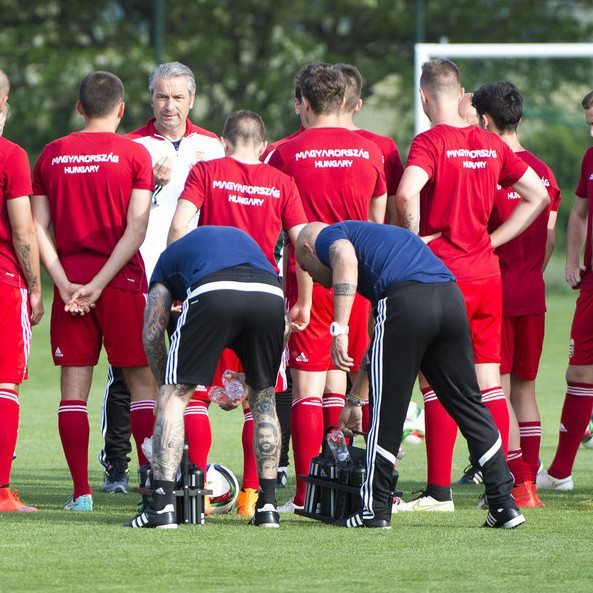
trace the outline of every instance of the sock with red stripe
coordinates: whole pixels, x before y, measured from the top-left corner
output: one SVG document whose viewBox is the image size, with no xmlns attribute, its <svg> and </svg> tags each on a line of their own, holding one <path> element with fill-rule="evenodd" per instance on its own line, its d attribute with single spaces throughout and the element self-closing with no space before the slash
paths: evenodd
<svg viewBox="0 0 593 593">
<path fill-rule="evenodd" d="M 488 408 L 501 435 L 502 445 L 505 456 L 508 454 L 508 445 L 510 424 L 510 420 L 507 401 L 501 386 L 497 386 L 481 390 L 482 397 L 481 398 L 482 403 Z"/>
<path fill-rule="evenodd" d="M 306 483 L 298 478 L 302 476 L 308 476 L 312 458 L 319 454 L 323 438 L 323 418 L 322 403 L 320 399 L 315 397 L 305 397 L 293 400 L 291 412 L 291 432 L 293 443 L 293 450 L 295 466 L 295 471 L 297 478 L 294 503 L 299 506 L 304 506 Z"/>
<path fill-rule="evenodd" d="M 513 475 L 514 479 L 514 485 L 518 486 L 524 483 L 525 481 L 524 463 L 521 449 L 517 449 L 515 450 L 510 450 L 506 457 L 507 463 L 510 471 Z"/>
<path fill-rule="evenodd" d="M 242 433 L 243 463 L 243 471 L 242 488 L 246 488 L 259 489 L 259 481 L 257 472 L 257 468 L 254 450 L 254 422 L 252 414 L 249 408 L 244 408 L 244 421 Z"/>
<path fill-rule="evenodd" d="M 338 426 L 339 422 L 339 418 L 345 401 L 345 395 L 334 393 L 324 393 L 322 401 L 322 405 L 324 425 L 324 432 L 331 426 Z"/>
<path fill-rule="evenodd" d="M 19 406 L 18 395 L 16 391 L 8 388 L 0 388 L 0 485 L 8 485 L 10 478 L 13 457 L 16 445 L 17 439 L 19 419 Z"/>
<path fill-rule="evenodd" d="M 540 461 L 539 461 L 541 438 L 541 421 L 534 421 L 532 422 L 519 422 L 520 440 L 524 466 L 525 480 L 535 482 Z"/>
<path fill-rule="evenodd" d="M 453 453 L 457 432 L 457 425 L 439 401 L 434 391 L 429 387 L 421 390 L 424 399 L 425 413 L 425 438 L 427 454 L 427 484 L 439 487 L 450 487 Z"/>
<path fill-rule="evenodd" d="M 549 474 L 555 478 L 561 479 L 571 475 L 574 462 L 579 446 L 591 417 L 593 410 L 593 384 L 579 383 L 568 383 L 566 395 L 562 411 L 559 433 L 559 439 L 558 446 L 554 460 L 548 470 Z"/>
<path fill-rule="evenodd" d="M 61 400 L 58 411 L 58 428 L 67 463 L 71 474 L 74 486 L 73 498 L 92 493 L 88 480 L 88 462 L 89 428 L 87 405 L 85 401 L 77 400 Z"/>
<path fill-rule="evenodd" d="M 207 459 L 212 443 L 212 435 L 208 412 L 208 404 L 201 400 L 197 400 L 191 399 L 184 413 L 185 437 L 188 447 L 188 455 L 190 463 L 194 464 L 201 468 L 205 475 L 207 471 Z"/>
<path fill-rule="evenodd" d="M 139 467 L 148 462 L 142 450 L 141 446 L 145 439 L 151 437 L 153 432 L 155 418 L 154 411 L 155 402 L 152 400 L 140 400 L 131 402 L 130 409 L 130 423 L 131 431 L 136 445 Z"/>
</svg>

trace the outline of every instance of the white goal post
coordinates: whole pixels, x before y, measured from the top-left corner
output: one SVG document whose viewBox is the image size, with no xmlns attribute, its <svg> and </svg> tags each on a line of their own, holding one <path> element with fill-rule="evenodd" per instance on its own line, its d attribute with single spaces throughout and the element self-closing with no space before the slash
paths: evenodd
<svg viewBox="0 0 593 593">
<path fill-rule="evenodd" d="M 508 58 L 593 58 L 593 43 L 525 43 L 493 44 L 489 43 L 461 44 L 455 44 L 443 43 L 439 44 L 417 43 L 415 48 L 415 133 L 417 134 L 429 128 L 430 122 L 423 112 L 420 96 L 418 91 L 422 64 L 433 58 L 491 58 L 495 59 Z"/>
</svg>

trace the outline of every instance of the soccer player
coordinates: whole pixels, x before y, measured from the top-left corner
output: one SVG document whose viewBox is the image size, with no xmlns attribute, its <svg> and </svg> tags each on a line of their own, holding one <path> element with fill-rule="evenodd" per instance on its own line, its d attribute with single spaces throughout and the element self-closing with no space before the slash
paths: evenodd
<svg viewBox="0 0 593 593">
<path fill-rule="evenodd" d="M 88 480 L 88 449 L 89 431 L 87 403 L 93 373 L 103 342 L 111 365 L 122 367 L 134 401 L 155 401 L 157 391 L 142 345 L 142 323 L 147 284 L 144 266 L 138 250 L 145 236 L 153 184 L 153 175 L 150 156 L 144 147 L 115 133 L 124 112 L 124 88 L 119 78 L 109 72 L 94 72 L 84 77 L 80 85 L 77 109 L 85 121 L 84 129 L 52 142 L 45 147 L 35 167 L 32 202 L 42 261 L 55 284 L 51 321 L 51 342 L 54 364 L 61 367 L 61 400 L 58 412 L 60 436 L 74 484 L 73 495 L 64 507 L 68 510 L 92 511 L 92 493 Z M 152 424 L 146 424 L 144 433 L 134 433 L 138 450 L 144 438 L 152 435 Z"/>
<path fill-rule="evenodd" d="M 495 250 L 501 269 L 503 308 L 501 365 L 502 386 L 510 406 L 510 429 L 507 461 L 514 478 L 513 496 L 519 506 L 543 506 L 537 495 L 535 483 L 538 468 L 541 436 L 541 422 L 535 394 L 535 380 L 543 347 L 546 304 L 543 273 L 554 249 L 556 220 L 561 196 L 555 177 L 549 167 L 521 145 L 517 132 L 517 127 L 522 117 L 523 96 L 512 83 L 504 81 L 482 86 L 473 95 L 473 104 L 479 115 L 482 127 L 496 134 L 523 160 L 536 172 L 546 187 L 550 198 L 550 204 L 524 232 Z M 507 220 L 519 203 L 520 197 L 514 190 L 499 188 L 497 192 L 488 228 L 491 233 Z"/>
<path fill-rule="evenodd" d="M 593 207 L 591 203 L 593 199 L 593 146 L 586 151 L 582 161 L 580 177 L 575 193 L 577 197 L 572 209 L 568 222 L 565 278 L 571 288 L 579 291 L 570 334 L 568 367 L 566 373 L 567 390 L 561 415 L 558 444 L 554 460 L 548 469 L 537 476 L 537 488 L 542 489 L 551 489 L 561 491 L 573 490 L 572 469 L 579 445 L 591 418 L 593 410 L 593 269 L 592 230 Z M 585 119 L 593 134 L 593 91 L 584 97 L 582 103 L 585 113 Z M 580 264 L 580 258 L 584 246 L 584 262 Z"/>
<path fill-rule="evenodd" d="M 434 388 L 439 399 L 458 423 L 467 440 L 472 458 L 482 467 L 490 509 L 484 527 L 513 528 L 525 521 L 511 497 L 512 478 L 500 445 L 500 436 L 488 411 L 480 401 L 480 392 L 473 364 L 472 344 L 462 296 L 450 271 L 425 245 L 421 239 L 400 228 L 357 221 L 347 221 L 329 226 L 321 223 L 311 223 L 299 235 L 296 252 L 299 264 L 324 286 L 334 286 L 333 323 L 348 326 L 356 291 L 361 292 L 375 307 L 375 328 L 369 352 L 370 367 L 368 373 L 360 373 L 340 418 L 340 425 L 360 430 L 363 402 L 357 390 L 370 377 L 371 427 L 367 438 L 366 479 L 361 489 L 363 511 L 347 518 L 342 525 L 346 527 L 390 528 L 391 524 L 393 492 L 395 488 L 394 469 L 406 414 L 414 383 L 420 368 Z M 354 362 L 348 351 L 348 334 L 333 337 L 331 348 L 333 362 L 339 368 L 350 369 Z"/>
<path fill-rule="evenodd" d="M 25 512 L 38 510 L 21 502 L 16 490 L 10 490 L 10 475 L 17 438 L 19 422 L 19 386 L 27 377 L 27 365 L 31 336 L 31 325 L 38 324 L 44 313 L 41 290 L 39 252 L 32 216 L 29 196 L 32 192 L 28 156 L 22 148 L 4 138 L 0 138 L 0 396 L 0 512 Z M 3 131 L 5 117 L 8 112 L 9 79 L 4 72 L 0 71 L 0 136 Z"/>
<path fill-rule="evenodd" d="M 183 412 L 197 384 L 211 385 L 222 350 L 229 346 L 239 357 L 245 370 L 249 402 L 255 425 L 255 454 L 261 490 L 251 524 L 264 527 L 279 527 L 279 519 L 275 499 L 275 487 L 281 436 L 274 403 L 274 386 L 283 351 L 285 320 L 283 292 L 273 265 L 254 240 L 240 229 L 221 226 L 201 226 L 170 245 L 159 259 L 151 280 L 146 311 L 143 337 L 146 351 L 155 377 L 162 386 L 158 399 L 153 444 L 153 499 L 149 508 L 140 513 L 129 523 L 130 527 L 176 528 L 173 492 L 177 470 L 181 459 L 184 435 Z M 173 300 L 183 300 L 183 311 L 172 339 L 168 357 L 165 348 L 164 335 Z"/>
<path fill-rule="evenodd" d="M 490 411 L 500 431 L 502 447 L 506 454 L 509 425 L 509 415 L 499 373 L 501 338 L 502 304 L 500 270 L 494 249 L 513 238 L 530 225 L 550 200 L 545 188 L 535 172 L 497 136 L 474 125 L 467 125 L 458 112 L 460 98 L 463 93 L 457 67 L 449 60 L 437 59 L 423 64 L 420 87 L 423 108 L 433 125 L 432 129 L 416 136 L 411 145 L 407 165 L 396 195 L 399 225 L 424 235 L 442 234 L 428 245 L 454 274 L 465 299 L 472 337 L 478 382 L 482 393 L 482 401 Z M 422 379 L 421 386 L 425 404 L 428 487 L 417 500 L 398 506 L 398 510 L 454 511 L 450 488 L 452 456 L 457 429 L 455 424 L 426 382 Z M 487 225 L 493 207 L 497 183 L 504 187 L 512 186 L 521 197 L 511 216 L 489 236 Z"/>
<path fill-rule="evenodd" d="M 308 127 L 290 141 L 278 147 L 270 156 L 269 163 L 295 179 L 308 220 L 332 223 L 344 220 L 370 220 L 382 223 L 385 217 L 386 191 L 381 153 L 374 143 L 354 132 L 344 129 L 340 118 L 346 87 L 344 75 L 334 66 L 324 63 L 312 63 L 302 71 L 297 82 L 302 94 L 301 115 Z M 318 284 L 312 288 L 312 303 L 308 292 L 296 290 L 296 264 L 292 253 L 289 259 L 285 288 L 292 321 L 297 323 L 310 322 L 304 331 L 293 333 L 289 340 L 289 361 L 293 382 L 293 402 L 291 414 L 291 428 L 297 485 L 295 498 L 280 508 L 280 512 L 291 512 L 303 506 L 306 484 L 298 477 L 308 475 L 311 458 L 318 454 L 323 436 L 324 421 L 322 407 L 322 395 L 343 401 L 346 389 L 346 374 L 332 367 L 330 359 L 332 292 Z M 369 341 L 367 323 L 370 307 L 362 297 L 356 297 L 350 327 L 331 326 L 331 331 L 350 334 L 351 354 L 356 361 L 351 371 L 357 372 Z"/>
<path fill-rule="evenodd" d="M 260 157 L 266 145 L 264 124 L 259 115 L 249 111 L 238 111 L 231 114 L 225 122 L 222 138 L 227 157 L 220 159 L 199 163 L 191 170 L 180 198 L 171 226 L 168 239 L 170 243 L 186 234 L 189 221 L 199 212 L 199 225 L 237 226 L 254 238 L 276 271 L 278 271 L 274 251 L 280 233 L 284 231 L 289 240 L 294 243 L 299 232 L 307 221 L 295 183 L 289 176 L 260 161 Z M 238 511 L 245 516 L 253 516 L 257 499 L 258 480 L 253 450 L 253 416 L 248 406 L 244 406 L 245 423 L 242 438 L 244 453 L 244 466 L 242 490 L 239 494 Z M 202 453 L 196 463 L 205 462 L 208 451 L 195 434 L 195 443 L 187 439 L 191 449 L 196 448 Z M 225 356 L 223 367 L 236 370 L 237 361 L 235 356 Z"/>
<path fill-rule="evenodd" d="M 188 174 L 195 162 L 224 157 L 223 145 L 215 134 L 192 123 L 188 117 L 196 99 L 196 82 L 192 71 L 186 66 L 178 62 L 169 62 L 157 66 L 151 73 L 148 86 L 154 116 L 142 127 L 126 135 L 145 147 L 151 155 L 156 187 L 151 205 L 147 233 L 140 250 L 149 279 L 160 254 L 166 247 L 167 236 L 179 196 L 183 189 Z M 154 425 L 153 401 L 135 401 L 130 408 L 130 393 L 121 369 L 110 367 L 109 378 L 102 409 L 102 429 L 105 439 L 104 449 L 100 452 L 100 459 L 106 470 L 105 480 L 101 490 L 108 492 L 126 492 L 128 488 L 128 455 L 130 451 L 130 433 L 146 434 L 148 427 Z M 208 409 L 199 401 L 190 403 L 186 417 L 188 435 L 199 431 L 205 447 L 209 430 Z M 142 451 L 137 450 L 139 464 L 143 465 L 147 461 Z"/>
</svg>

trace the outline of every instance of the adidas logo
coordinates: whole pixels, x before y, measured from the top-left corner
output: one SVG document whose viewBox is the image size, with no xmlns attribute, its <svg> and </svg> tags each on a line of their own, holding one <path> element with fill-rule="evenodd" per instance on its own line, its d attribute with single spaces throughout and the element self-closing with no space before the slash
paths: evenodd
<svg viewBox="0 0 593 593">
<path fill-rule="evenodd" d="M 297 362 L 307 363 L 309 362 L 308 359 L 302 351 L 296 359 Z"/>
<path fill-rule="evenodd" d="M 63 357 L 63 353 L 61 351 L 59 347 L 58 347 L 55 349 L 54 356 L 57 358 Z"/>
<path fill-rule="evenodd" d="M 567 430 L 563 423 L 560 423 L 559 430 L 559 432 L 563 432 L 566 433 L 567 431 Z"/>
</svg>

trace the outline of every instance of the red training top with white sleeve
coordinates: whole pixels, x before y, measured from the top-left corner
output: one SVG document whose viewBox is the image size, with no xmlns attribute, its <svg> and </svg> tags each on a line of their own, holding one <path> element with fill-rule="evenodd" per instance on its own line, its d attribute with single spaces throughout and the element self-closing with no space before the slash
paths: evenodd
<svg viewBox="0 0 593 593">
<path fill-rule="evenodd" d="M 330 224 L 347 220 L 368 220 L 371 200 L 386 193 L 385 178 L 381 153 L 375 144 L 356 133 L 343 128 L 320 127 L 305 129 L 290 141 L 281 145 L 270 155 L 269 164 L 292 176 L 298 188 L 307 219 L 311 222 L 318 221 Z M 286 294 L 296 294 L 296 272 L 293 245 L 291 250 L 286 281 Z"/>
<path fill-rule="evenodd" d="M 246 164 L 229 157 L 198 163 L 191 170 L 180 198 L 187 200 L 194 204 L 200 212 L 198 226 L 212 225 L 237 227 L 248 233 L 258 244 L 276 270 L 278 271 L 274 256 L 274 249 L 281 231 L 307 222 L 296 185 L 289 176 L 264 163 Z"/>
<path fill-rule="evenodd" d="M 545 257 L 548 219 L 551 211 L 558 211 L 561 200 L 561 194 L 553 173 L 546 164 L 528 151 L 519 151 L 514 153 L 528 164 L 542 180 L 547 189 L 550 199 L 549 205 L 526 230 L 509 242 L 498 247 L 495 252 L 499 259 L 502 277 L 503 299 L 503 316 L 516 316 L 540 314 L 546 312 L 545 297 L 545 287 L 542 270 Z M 492 232 L 508 219 L 520 201 L 521 196 L 511 189 L 504 189 L 499 186 L 489 224 L 489 231 Z"/>
<path fill-rule="evenodd" d="M 593 146 L 586 151 L 582 161 L 581 170 L 579 180 L 575 193 L 579 198 L 588 199 L 587 226 L 584 261 L 585 271 L 582 276 L 582 280 L 577 289 L 593 289 L 593 279 L 592 262 L 593 252 L 592 245 L 593 207 Z"/>
<path fill-rule="evenodd" d="M 132 189 L 152 190 L 154 186 L 151 159 L 146 149 L 133 141 L 110 132 L 91 133 L 87 132 L 76 132 L 52 142 L 45 147 L 36 164 L 33 176 L 33 194 L 48 196 L 58 255 L 68 278 L 71 282 L 85 284 L 92 280 L 107 261 L 127 226 L 127 212 Z M 126 290 L 147 292 L 146 276 L 141 256 L 138 251 L 112 280 L 109 286 Z"/>
<path fill-rule="evenodd" d="M 500 268 L 492 247 L 487 227 L 493 207 L 497 183 L 504 187 L 510 187 L 523 176 L 528 167 L 498 136 L 473 125 L 461 128 L 440 124 L 414 138 L 409 153 L 407 166 L 419 166 L 429 175 L 429 180 L 421 192 L 420 216 L 420 236 L 441 232 L 441 236 L 427 245 L 448 267 L 459 281 L 470 281 L 500 276 Z"/>
<path fill-rule="evenodd" d="M 26 288 L 26 283 L 12 243 L 12 230 L 8 214 L 7 201 L 18 197 L 27 196 L 32 193 L 29 162 L 26 152 L 19 146 L 5 139 L 0 136 L 0 282 L 19 288 Z"/>
</svg>

